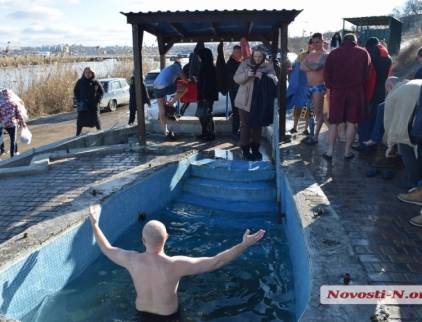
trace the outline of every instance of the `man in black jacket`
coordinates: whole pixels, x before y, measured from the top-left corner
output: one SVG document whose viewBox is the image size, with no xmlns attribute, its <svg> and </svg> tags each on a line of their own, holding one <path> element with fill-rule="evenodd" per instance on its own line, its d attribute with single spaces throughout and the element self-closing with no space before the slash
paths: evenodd
<svg viewBox="0 0 422 322">
<path fill-rule="evenodd" d="M 128 126 L 132 126 L 135 120 L 135 118 L 137 110 L 136 93 L 135 86 L 135 80 L 133 75 L 130 80 L 130 85 L 129 94 L 130 92 L 129 109 L 130 113 L 129 117 Z M 147 91 L 146 90 L 144 82 L 141 83 L 142 97 L 142 101 L 141 106 L 143 106 L 146 104 L 151 107 L 151 104 L 149 96 Z"/>
<path fill-rule="evenodd" d="M 414 79 L 422 79 L 422 65 L 417 71 L 414 77 Z M 420 64 L 422 64 L 422 47 L 418 49 L 417 55 L 417 59 Z"/>
<path fill-rule="evenodd" d="M 237 107 L 236 108 L 234 102 L 238 91 L 239 85 L 233 81 L 233 77 L 237 69 L 241 62 L 241 48 L 239 45 L 235 45 L 232 50 L 232 53 L 229 59 L 225 64 L 225 77 L 224 82 L 227 90 L 229 94 L 231 103 L 232 111 L 232 131 L 233 137 L 237 140 L 239 140 L 239 130 L 240 126 L 239 113 Z M 223 43 L 220 44 L 218 48 L 218 53 L 220 57 L 224 57 L 223 52 Z"/>
</svg>

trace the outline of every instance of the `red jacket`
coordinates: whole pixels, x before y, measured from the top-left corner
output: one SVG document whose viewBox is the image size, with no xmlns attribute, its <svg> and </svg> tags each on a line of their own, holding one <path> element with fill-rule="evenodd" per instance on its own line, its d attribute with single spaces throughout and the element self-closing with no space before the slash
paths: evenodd
<svg viewBox="0 0 422 322">
<path fill-rule="evenodd" d="M 181 80 L 177 80 L 177 86 L 180 86 L 187 89 L 186 93 L 184 94 L 180 98 L 180 102 L 185 103 L 190 103 L 197 102 L 197 84 L 195 81 Z"/>
<path fill-rule="evenodd" d="M 353 88 L 362 86 L 366 89 L 370 70 L 371 60 L 369 54 L 365 49 L 358 46 L 354 43 L 346 41 L 342 46 L 334 50 L 328 55 L 324 70 L 324 78 L 326 86 L 331 89 L 340 89 Z"/>
</svg>

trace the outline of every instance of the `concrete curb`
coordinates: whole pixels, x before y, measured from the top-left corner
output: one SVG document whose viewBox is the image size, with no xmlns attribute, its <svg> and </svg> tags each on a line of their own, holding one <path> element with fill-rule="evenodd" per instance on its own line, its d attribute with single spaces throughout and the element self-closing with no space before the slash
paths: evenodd
<svg viewBox="0 0 422 322">
<path fill-rule="evenodd" d="M 197 135 L 201 133 L 201 126 L 199 121 L 197 117 L 185 116 L 178 121 L 171 123 L 171 128 L 176 134 L 181 134 L 191 136 Z M 226 117 L 213 117 L 215 125 L 215 132 L 216 136 L 225 135 L 231 135 L 232 131 L 232 124 L 230 119 L 226 120 Z M 146 131 L 149 133 L 157 133 L 161 134 L 163 132 L 160 126 L 160 122 L 157 120 L 150 120 L 146 125 Z"/>
<path fill-rule="evenodd" d="M 117 145 L 113 145 L 90 148 L 81 148 L 53 151 L 55 152 L 41 154 L 33 156 L 29 166 L 24 166 L 5 168 L 0 168 L 0 178 L 4 177 L 32 175 L 42 173 L 48 171 L 50 163 L 50 161 L 76 157 L 95 153 L 96 155 L 100 155 L 124 152 L 153 152 L 156 150 L 147 148 L 136 144 L 121 144 Z"/>
<path fill-rule="evenodd" d="M 47 153 L 55 151 L 79 148 L 84 148 L 98 146 L 103 146 L 120 144 L 124 144 L 128 143 L 128 138 L 132 136 L 136 136 L 137 130 L 135 127 L 124 127 L 122 128 L 112 129 L 104 131 L 100 131 L 95 133 L 91 133 L 81 136 L 68 138 L 32 149 L 24 152 L 18 156 L 0 162 L 0 169 L 3 168 L 16 167 L 29 165 L 33 157 L 36 155 Z"/>
<path fill-rule="evenodd" d="M 291 254 L 293 263 L 298 260 L 295 256 L 306 256 L 309 264 L 308 272 L 302 267 L 301 275 L 308 273 L 308 276 L 295 276 L 295 283 L 306 278 L 310 281 L 307 289 L 301 288 L 302 295 L 306 297 L 306 290 L 308 294 L 308 299 L 302 309 L 304 309 L 298 320 L 302 322 L 351 321 L 371 321 L 371 316 L 375 314 L 376 306 L 372 305 L 320 305 L 320 286 L 325 285 L 343 285 L 343 277 L 345 273 L 349 273 L 352 279 L 350 285 L 368 285 L 367 274 L 352 249 L 351 243 L 341 223 L 338 215 L 331 206 L 329 201 L 312 175 L 306 168 L 304 162 L 300 159 L 300 155 L 295 156 L 289 155 L 287 159 L 283 161 L 282 170 L 282 177 L 284 188 L 282 192 L 282 203 L 283 211 L 286 215 L 286 226 L 297 225 L 302 232 L 304 243 L 305 254 Z M 296 211 L 286 209 L 289 204 L 296 208 Z M 298 262 L 304 262 L 302 257 Z"/>
</svg>

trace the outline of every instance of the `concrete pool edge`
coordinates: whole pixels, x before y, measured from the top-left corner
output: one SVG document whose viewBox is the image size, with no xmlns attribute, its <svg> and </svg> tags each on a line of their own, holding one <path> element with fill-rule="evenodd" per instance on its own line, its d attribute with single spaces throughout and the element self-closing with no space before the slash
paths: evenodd
<svg viewBox="0 0 422 322">
<path fill-rule="evenodd" d="M 285 216 L 284 222 L 293 269 L 296 300 L 296 315 L 299 322 L 319 321 L 357 321 L 368 320 L 375 312 L 375 306 L 367 305 L 320 305 L 320 285 L 343 285 L 342 277 L 346 272 L 352 276 L 352 285 L 368 284 L 366 273 L 352 249 L 351 244 L 337 214 L 331 206 L 329 201 L 299 156 L 289 156 L 283 162 L 281 171 L 282 175 L 281 192 L 281 209 Z M 322 209 L 322 215 L 318 215 L 318 209 Z"/>
<path fill-rule="evenodd" d="M 2 298 L 0 305 L 0 322 L 3 314 L 10 318 L 20 319 L 32 309 L 36 307 L 45 297 L 56 292 L 72 279 L 76 277 L 99 255 L 99 251 L 92 243 L 92 233 L 85 214 L 81 212 L 65 215 L 59 219 L 67 221 L 66 228 L 36 245 L 34 244 L 16 257 L 2 263 L 0 269 L 0 283 L 3 287 Z M 154 169 L 142 171 L 130 182 L 124 180 L 107 187 L 102 187 L 102 196 L 97 196 L 96 201 L 103 205 L 102 222 L 106 234 L 113 242 L 127 227 L 136 222 L 138 216 L 129 215 L 144 212 L 148 214 L 157 211 L 180 194 L 182 180 L 189 170 L 190 162 L 196 158 L 197 154 L 183 157 L 176 162 L 170 162 Z M 48 281 L 41 281 L 38 276 L 42 276 L 48 271 Z M 133 195 L 129 202 L 122 196 Z M 93 198 L 87 201 L 86 207 L 93 202 Z M 136 197 L 140 195 L 144 196 L 141 200 Z M 112 228 L 119 226 L 117 230 Z"/>
</svg>

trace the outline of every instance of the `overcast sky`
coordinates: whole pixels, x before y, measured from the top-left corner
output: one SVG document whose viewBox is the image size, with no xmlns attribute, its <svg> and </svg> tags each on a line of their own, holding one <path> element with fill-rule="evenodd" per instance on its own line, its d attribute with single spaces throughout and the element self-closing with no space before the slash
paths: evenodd
<svg viewBox="0 0 422 322">
<path fill-rule="evenodd" d="M 181 10 L 221 9 L 305 9 L 289 27 L 289 34 L 294 36 L 320 31 L 339 30 L 342 26 L 342 18 L 364 16 L 390 14 L 394 8 L 402 5 L 406 0 L 340 0 L 336 1 L 320 0 L 296 0 L 292 1 L 270 0 L 265 1 L 265 6 L 260 5 L 260 1 L 256 0 L 252 1 L 248 0 L 237 1 L 219 0 L 208 1 L 188 0 L 170 1 L 156 0 L 22 0 L 0 0 L 0 49 L 4 49 L 9 41 L 12 47 L 25 46 L 32 46 L 44 44 L 77 44 L 101 46 L 112 45 L 131 45 L 131 30 L 127 24 L 124 16 L 120 12 L 134 11 Z M 153 37 L 146 36 L 144 41 L 150 43 L 154 42 Z"/>
</svg>

